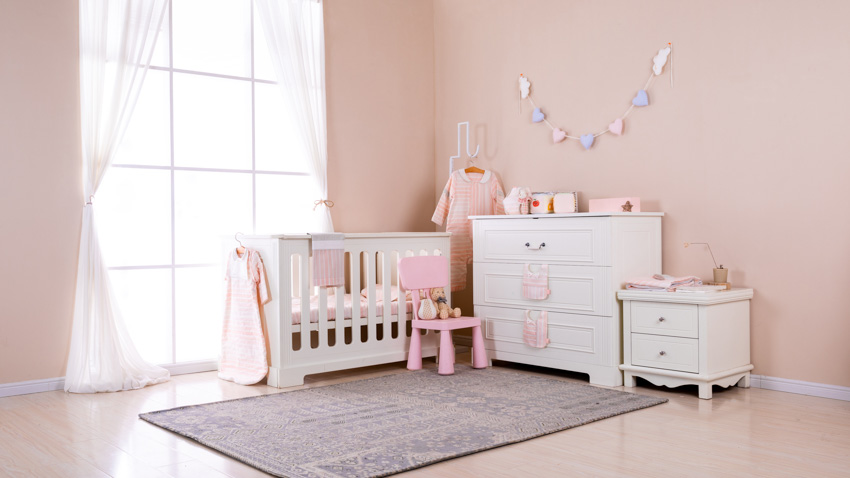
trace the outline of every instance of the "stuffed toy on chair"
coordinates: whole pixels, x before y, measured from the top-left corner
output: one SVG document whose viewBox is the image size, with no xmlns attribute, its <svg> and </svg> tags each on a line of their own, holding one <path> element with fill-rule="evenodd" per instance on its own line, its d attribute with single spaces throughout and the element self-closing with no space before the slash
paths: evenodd
<svg viewBox="0 0 850 478">
<path fill-rule="evenodd" d="M 437 307 L 438 315 L 440 319 L 446 319 L 450 317 L 456 318 L 461 316 L 461 308 L 455 308 L 453 309 L 449 306 L 444 288 L 440 287 L 432 289 L 430 295 L 432 300 L 436 303 Z"/>
</svg>

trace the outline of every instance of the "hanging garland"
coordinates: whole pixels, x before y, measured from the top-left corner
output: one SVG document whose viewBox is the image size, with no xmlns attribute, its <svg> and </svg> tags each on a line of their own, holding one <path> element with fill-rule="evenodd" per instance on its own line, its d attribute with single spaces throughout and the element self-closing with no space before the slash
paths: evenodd
<svg viewBox="0 0 850 478">
<path fill-rule="evenodd" d="M 592 147 L 596 138 L 602 135 L 609 133 L 619 136 L 623 134 L 625 120 L 635 107 L 649 106 L 649 97 L 647 92 L 651 86 L 655 77 L 661 74 L 670 56 L 670 76 L 671 88 L 673 84 L 672 42 L 665 47 L 659 50 L 653 61 L 652 71 L 643 89 L 639 90 L 632 100 L 631 104 L 622 116 L 616 119 L 604 130 L 597 133 L 591 133 L 574 136 L 570 135 L 565 131 L 551 123 L 538 105 L 533 100 L 530 93 L 531 84 L 528 78 L 521 74 L 519 80 L 520 112 L 522 99 L 527 99 L 533 108 L 531 119 L 533 123 L 544 123 L 552 129 L 552 141 L 557 144 L 567 139 L 578 140 L 587 151 Z"/>
</svg>

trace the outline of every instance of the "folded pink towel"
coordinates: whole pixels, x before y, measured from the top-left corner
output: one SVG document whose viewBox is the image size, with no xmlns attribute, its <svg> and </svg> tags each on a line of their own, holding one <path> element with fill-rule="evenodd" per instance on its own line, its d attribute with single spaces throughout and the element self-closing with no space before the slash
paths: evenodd
<svg viewBox="0 0 850 478">
<path fill-rule="evenodd" d="M 344 285 L 345 281 L 344 272 L 344 234 L 329 233 L 331 234 L 311 234 L 313 268 L 312 286 L 337 286 Z"/>
<path fill-rule="evenodd" d="M 657 275 L 650 277 L 642 277 L 629 280 L 626 287 L 627 289 L 658 290 L 675 291 L 676 287 L 702 285 L 701 278 L 694 276 L 688 276 L 676 277 L 665 275 Z"/>
</svg>

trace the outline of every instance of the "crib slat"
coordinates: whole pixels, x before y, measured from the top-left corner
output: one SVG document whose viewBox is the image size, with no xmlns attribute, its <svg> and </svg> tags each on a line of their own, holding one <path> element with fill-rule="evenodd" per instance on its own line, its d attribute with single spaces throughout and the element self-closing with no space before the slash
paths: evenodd
<svg viewBox="0 0 850 478">
<path fill-rule="evenodd" d="M 334 343 L 334 347 L 340 347 L 344 338 L 343 333 L 344 329 L 343 324 L 345 319 L 344 314 L 345 286 L 340 286 L 336 288 L 335 294 L 336 302 L 336 313 L 335 320 L 333 325 L 335 330 L 334 334 L 335 338 Z M 355 297 L 352 293 L 352 316 L 354 316 L 355 301 Z"/>
<path fill-rule="evenodd" d="M 350 271 L 351 275 L 350 279 L 352 299 L 352 317 L 351 324 L 352 344 L 360 344 L 361 338 L 360 315 L 361 317 L 360 298 L 361 283 L 360 280 L 360 267 L 361 255 L 360 250 L 350 250 Z"/>
<path fill-rule="evenodd" d="M 318 339 L 317 348 L 321 348 L 326 340 L 326 335 L 328 316 L 327 304 L 328 294 L 328 287 L 319 287 L 319 297 L 318 320 L 317 324 L 318 328 Z M 312 335 L 310 341 L 312 346 Z"/>
<path fill-rule="evenodd" d="M 374 338 L 376 331 L 375 324 L 377 324 L 376 309 L 376 273 L 377 269 L 376 262 L 376 255 L 375 251 L 369 250 L 367 253 L 367 279 L 368 311 L 367 342 L 374 342 Z"/>
<path fill-rule="evenodd" d="M 292 353 L 304 353 L 311 348 L 310 333 L 310 301 L 310 285 L 312 282 L 312 271 L 311 258 L 307 255 L 303 255 L 300 264 L 300 281 L 301 313 L 300 350 Z"/>
<path fill-rule="evenodd" d="M 390 263 L 391 263 L 392 250 L 384 250 L 382 256 L 382 270 L 383 302 L 383 332 L 382 339 L 386 341 L 391 339 L 391 324 L 392 302 L 391 296 L 392 276 Z"/>
</svg>

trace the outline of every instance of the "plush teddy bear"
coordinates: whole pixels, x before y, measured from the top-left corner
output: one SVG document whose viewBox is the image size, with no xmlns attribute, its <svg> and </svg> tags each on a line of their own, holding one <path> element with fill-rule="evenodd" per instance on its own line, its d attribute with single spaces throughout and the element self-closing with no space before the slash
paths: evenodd
<svg viewBox="0 0 850 478">
<path fill-rule="evenodd" d="M 430 296 L 437 306 L 437 311 L 440 319 L 446 319 L 450 317 L 456 318 L 461 316 L 461 308 L 455 308 L 453 309 L 449 306 L 444 288 L 438 287 L 431 290 Z"/>
</svg>

